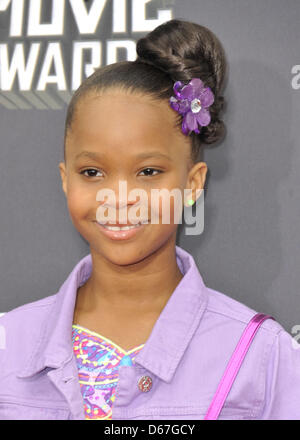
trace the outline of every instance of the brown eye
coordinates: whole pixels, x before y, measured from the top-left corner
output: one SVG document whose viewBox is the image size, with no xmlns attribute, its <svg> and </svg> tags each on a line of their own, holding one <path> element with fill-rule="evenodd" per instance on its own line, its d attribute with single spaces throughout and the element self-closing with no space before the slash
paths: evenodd
<svg viewBox="0 0 300 440">
<path fill-rule="evenodd" d="M 147 170 L 153 171 L 157 171 L 159 173 L 163 173 L 161 172 L 163 171 L 152 168 L 146 168 L 140 172 L 145 172 L 146 170 L 149 171 Z M 154 175 L 152 174 L 150 174 L 150 177 Z M 156 173 L 155 175 L 157 175 Z M 149 174 L 148 175 L 149 177 Z"/>
<path fill-rule="evenodd" d="M 87 177 L 98 177 L 100 176 L 96 176 L 95 173 L 100 172 L 99 170 L 95 169 L 87 169 L 83 170 L 79 173 L 86 176 Z M 86 172 L 88 173 L 92 173 L 87 175 L 83 173 L 87 173 Z"/>
</svg>

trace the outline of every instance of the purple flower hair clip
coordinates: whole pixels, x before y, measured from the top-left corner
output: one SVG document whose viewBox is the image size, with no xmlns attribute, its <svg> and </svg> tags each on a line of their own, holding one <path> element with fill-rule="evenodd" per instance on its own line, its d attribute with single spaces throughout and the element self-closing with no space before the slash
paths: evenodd
<svg viewBox="0 0 300 440">
<path fill-rule="evenodd" d="M 176 96 L 172 96 L 170 99 L 170 103 L 171 107 L 183 116 L 182 131 L 185 135 L 189 135 L 193 131 L 199 135 L 202 126 L 206 126 L 210 123 L 211 119 L 210 113 L 208 109 L 214 102 L 214 95 L 209 87 L 205 87 L 203 82 L 198 78 L 192 78 L 186 86 L 180 81 L 175 82 L 173 89 Z M 198 124 L 201 126 L 199 131 Z"/>
</svg>

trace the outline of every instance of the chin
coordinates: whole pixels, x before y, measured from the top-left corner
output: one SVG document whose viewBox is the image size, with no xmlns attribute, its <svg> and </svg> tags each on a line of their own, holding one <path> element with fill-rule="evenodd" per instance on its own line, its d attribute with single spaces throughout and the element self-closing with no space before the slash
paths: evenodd
<svg viewBox="0 0 300 440">
<path fill-rule="evenodd" d="M 112 264 L 120 266 L 126 266 L 136 264 L 145 258 L 146 258 L 149 252 L 147 253 L 145 248 L 142 248 L 141 244 L 136 243 L 132 243 L 132 245 L 126 244 L 120 242 L 113 246 L 109 245 L 109 248 L 102 246 L 98 248 L 91 246 L 91 252 L 94 252 Z"/>
</svg>

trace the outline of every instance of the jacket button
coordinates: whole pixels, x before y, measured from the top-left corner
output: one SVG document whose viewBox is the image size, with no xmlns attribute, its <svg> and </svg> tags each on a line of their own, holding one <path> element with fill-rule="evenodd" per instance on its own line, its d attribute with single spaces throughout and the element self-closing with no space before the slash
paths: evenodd
<svg viewBox="0 0 300 440">
<path fill-rule="evenodd" d="M 143 392 L 147 392 L 151 389 L 152 385 L 152 380 L 150 376 L 143 376 L 139 379 L 138 384 L 138 386 L 141 391 Z"/>
</svg>

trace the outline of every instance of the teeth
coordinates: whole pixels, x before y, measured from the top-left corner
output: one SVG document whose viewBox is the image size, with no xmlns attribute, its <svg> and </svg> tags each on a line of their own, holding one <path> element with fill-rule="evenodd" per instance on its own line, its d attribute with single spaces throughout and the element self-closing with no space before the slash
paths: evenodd
<svg viewBox="0 0 300 440">
<path fill-rule="evenodd" d="M 127 230 L 136 228 L 141 226 L 141 224 L 136 224 L 138 225 L 127 226 L 121 227 L 113 226 L 101 225 L 103 226 L 107 229 L 113 231 Z"/>
<path fill-rule="evenodd" d="M 121 227 L 115 226 L 111 226 L 100 223 L 102 226 L 109 230 L 114 231 L 120 231 L 132 229 L 139 227 L 144 224 L 148 224 L 150 222 L 147 220 L 143 221 L 138 223 L 139 224 L 127 226 Z"/>
</svg>

